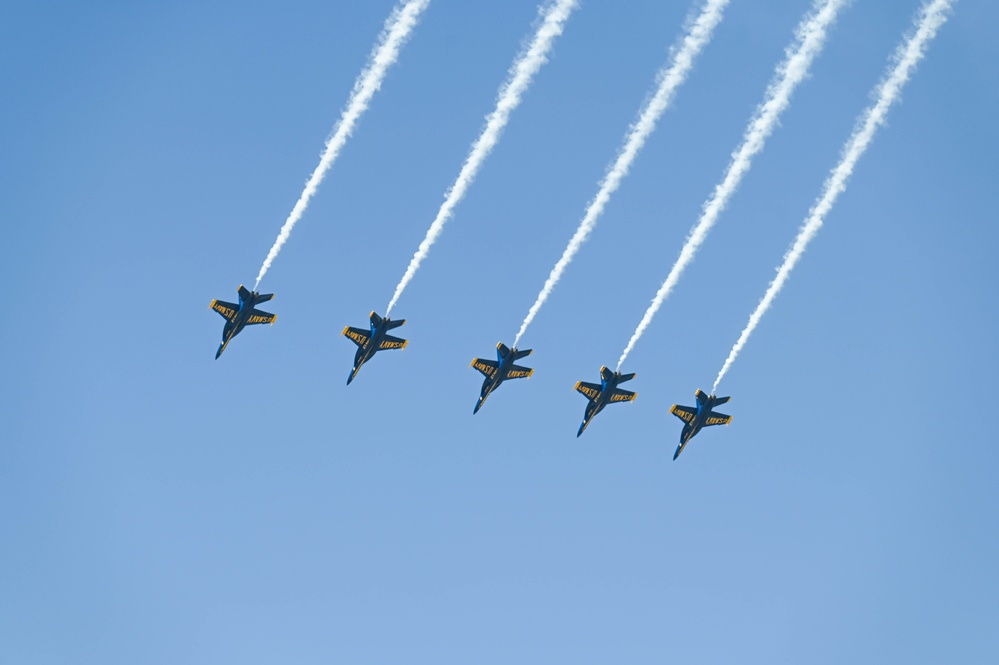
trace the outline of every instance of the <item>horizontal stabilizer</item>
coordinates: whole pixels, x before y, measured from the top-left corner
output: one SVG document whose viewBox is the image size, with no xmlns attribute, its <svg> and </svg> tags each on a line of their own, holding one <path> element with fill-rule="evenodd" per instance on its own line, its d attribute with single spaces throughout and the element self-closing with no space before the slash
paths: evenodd
<svg viewBox="0 0 999 665">
<path fill-rule="evenodd" d="M 619 384 L 628 381 L 632 380 L 636 375 L 636 373 L 631 373 L 629 374 L 621 375 L 618 382 Z"/>
<path fill-rule="evenodd" d="M 526 350 L 514 350 L 514 361 L 528 356 L 532 354 L 533 350 L 531 348 Z"/>
<path fill-rule="evenodd" d="M 695 396 L 698 402 L 703 405 L 707 402 L 708 395 L 698 388 L 695 392 Z"/>
<path fill-rule="evenodd" d="M 265 302 L 273 299 L 274 295 L 273 293 L 271 294 L 267 294 L 257 295 L 256 300 L 257 304 Z"/>
<path fill-rule="evenodd" d="M 392 321 L 390 320 L 386 322 L 386 330 L 390 330 L 401 326 L 406 323 L 406 319 L 401 319 L 396 321 Z"/>
<path fill-rule="evenodd" d="M 606 382 L 609 382 L 613 378 L 614 374 L 610 369 L 603 365 L 600 370 L 601 379 Z"/>
<path fill-rule="evenodd" d="M 252 295 L 250 291 L 246 289 L 242 284 L 238 288 L 238 293 L 240 300 L 244 302 L 249 300 Z"/>
<path fill-rule="evenodd" d="M 726 403 L 731 399 L 730 395 L 725 397 L 715 398 L 714 402 L 713 403 L 714 406 L 721 405 Z"/>
</svg>

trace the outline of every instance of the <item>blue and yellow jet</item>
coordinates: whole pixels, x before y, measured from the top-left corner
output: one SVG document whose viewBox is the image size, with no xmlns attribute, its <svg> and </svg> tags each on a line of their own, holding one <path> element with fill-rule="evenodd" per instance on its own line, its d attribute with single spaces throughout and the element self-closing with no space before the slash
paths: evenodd
<svg viewBox="0 0 999 665">
<path fill-rule="evenodd" d="M 532 350 L 519 351 L 515 348 L 511 349 L 501 343 L 497 343 L 497 361 L 475 358 L 469 365 L 485 376 L 481 391 L 480 396 L 473 411 L 473 415 L 478 412 L 486 399 L 505 379 L 530 378 L 534 370 L 526 367 L 515 365 L 515 361 L 530 355 Z"/>
<path fill-rule="evenodd" d="M 582 434 L 592 418 L 604 408 L 607 404 L 634 400 L 637 394 L 629 391 L 618 389 L 617 385 L 635 378 L 635 373 L 623 375 L 619 372 L 611 372 L 606 366 L 602 366 L 600 371 L 601 381 L 600 385 L 579 381 L 575 386 L 575 390 L 587 397 L 589 401 L 584 412 L 584 417 L 577 434 L 577 438 Z"/>
<path fill-rule="evenodd" d="M 351 340 L 359 347 L 355 355 L 354 365 L 348 378 L 347 385 L 351 383 L 361 367 L 366 362 L 378 351 L 393 349 L 403 349 L 409 344 L 407 340 L 387 335 L 387 331 L 401 326 L 405 323 L 405 319 L 396 321 L 381 317 L 372 311 L 370 315 L 370 331 L 352 327 L 345 327 L 342 334 Z"/>
<path fill-rule="evenodd" d="M 238 291 L 240 303 L 236 304 L 218 300 L 213 300 L 209 306 L 227 320 L 223 330 L 222 341 L 214 358 L 218 359 L 230 341 L 247 325 L 262 324 L 266 323 L 273 324 L 278 316 L 259 310 L 255 309 L 255 305 L 272 299 L 275 294 L 266 294 L 262 295 L 255 291 L 250 291 L 240 284 Z"/>
<path fill-rule="evenodd" d="M 679 418 L 685 423 L 680 436 L 680 441 L 672 460 L 675 460 L 689 441 L 693 437 L 705 426 L 728 425 L 733 417 L 711 410 L 716 406 L 729 402 L 730 397 L 717 397 L 713 395 L 707 395 L 699 389 L 695 392 L 697 403 L 696 407 L 679 406 L 675 404 L 671 407 L 670 412 Z"/>
</svg>

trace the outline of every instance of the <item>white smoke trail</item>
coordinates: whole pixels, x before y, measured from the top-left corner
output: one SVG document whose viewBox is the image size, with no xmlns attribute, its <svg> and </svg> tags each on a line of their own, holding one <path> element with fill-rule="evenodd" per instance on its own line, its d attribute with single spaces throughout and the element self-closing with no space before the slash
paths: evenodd
<svg viewBox="0 0 999 665">
<path fill-rule="evenodd" d="M 633 161 L 656 126 L 657 121 L 671 102 L 678 88 L 686 79 L 699 52 L 709 42 L 715 27 L 721 20 L 729 0 L 707 0 L 696 19 L 688 22 L 686 32 L 679 48 L 674 47 L 671 65 L 659 72 L 657 90 L 640 114 L 639 119 L 631 126 L 626 140 L 609 171 L 600 184 L 598 192 L 587 208 L 580 224 L 559 260 L 553 268 L 535 302 L 531 307 L 514 341 L 515 347 L 560 279 L 565 269 L 588 237 L 611 197 L 627 174 Z"/>
<path fill-rule="evenodd" d="M 399 52 L 431 0 L 408 0 L 394 8 L 388 19 L 365 68 L 357 78 L 347 104 L 332 135 L 328 140 L 320 162 L 308 180 L 302 193 L 282 227 L 276 240 L 266 257 L 256 279 L 255 290 L 287 240 L 293 228 L 302 216 L 309 202 L 329 169 L 353 131 L 357 122 L 366 110 L 371 99 L 380 87 L 388 69 L 397 59 Z"/>
<path fill-rule="evenodd" d="M 548 54 L 554 41 L 563 31 L 565 22 L 577 6 L 577 0 L 555 0 L 542 9 L 544 17 L 529 46 L 519 54 L 511 68 L 507 80 L 500 89 L 496 106 L 487 118 L 486 126 L 472 147 L 457 177 L 420 245 L 412 258 L 387 307 L 387 317 L 428 254 L 431 247 L 441 234 L 455 207 L 465 194 L 485 160 L 496 144 L 512 113 L 516 109 L 538 70 L 546 63 Z"/>
<path fill-rule="evenodd" d="M 727 358 L 714 383 L 712 393 L 717 391 L 718 386 L 756 327 L 789 277 L 791 271 L 821 227 L 825 217 L 832 208 L 839 194 L 843 192 L 857 162 L 871 142 L 879 126 L 884 123 L 892 103 L 896 100 L 915 67 L 925 54 L 927 46 L 947 19 L 952 0 L 934 0 L 921 7 L 915 30 L 895 52 L 889 73 L 876 89 L 876 102 L 863 112 L 853 133 L 843 149 L 841 159 L 825 182 L 821 195 L 810 211 L 792 246 L 785 255 L 776 275 Z"/>
<path fill-rule="evenodd" d="M 670 294 L 738 187 L 744 175 L 751 169 L 753 157 L 762 150 L 768 138 L 778 124 L 782 112 L 786 109 L 797 86 L 806 76 L 814 59 L 822 50 L 828 30 L 847 0 L 818 0 L 796 29 L 794 41 L 785 51 L 785 58 L 779 64 L 766 92 L 764 101 L 758 106 L 745 131 L 741 145 L 733 154 L 727 172 L 703 206 L 700 218 L 690 232 L 677 260 L 644 315 L 618 361 L 618 371 L 639 339 L 644 333 L 665 300 Z"/>
</svg>

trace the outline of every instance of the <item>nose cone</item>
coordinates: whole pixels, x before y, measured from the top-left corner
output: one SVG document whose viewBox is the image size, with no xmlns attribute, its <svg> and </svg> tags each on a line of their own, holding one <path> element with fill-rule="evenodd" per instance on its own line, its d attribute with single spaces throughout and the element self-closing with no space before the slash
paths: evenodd
<svg viewBox="0 0 999 665">
<path fill-rule="evenodd" d="M 682 445 L 678 445 L 673 457 L 674 462 L 675 461 L 680 453 L 682 449 Z"/>
<path fill-rule="evenodd" d="M 477 413 L 481 407 L 484 402 L 484 398 L 480 397 L 477 401 L 477 402 L 473 410 L 473 415 Z"/>
<path fill-rule="evenodd" d="M 357 373 L 358 369 L 357 367 L 353 367 L 349 375 L 347 380 L 346 385 L 350 385 L 350 384 L 355 377 Z"/>
<path fill-rule="evenodd" d="M 588 425 L 588 420 L 584 419 L 580 426 L 578 431 L 577 434 L 577 438 L 579 438 Z"/>
</svg>

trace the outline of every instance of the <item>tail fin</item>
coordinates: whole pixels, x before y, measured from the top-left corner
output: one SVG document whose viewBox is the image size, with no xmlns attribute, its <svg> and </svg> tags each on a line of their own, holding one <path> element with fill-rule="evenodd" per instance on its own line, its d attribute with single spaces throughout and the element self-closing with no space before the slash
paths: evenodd
<svg viewBox="0 0 999 665">
<path fill-rule="evenodd" d="M 252 295 L 250 291 L 246 289 L 243 285 L 240 285 L 237 290 L 241 302 L 245 302 L 251 299 L 251 295 Z"/>
<path fill-rule="evenodd" d="M 372 311 L 369 316 L 370 322 L 373 326 L 380 326 L 383 320 L 376 312 Z"/>
<path fill-rule="evenodd" d="M 502 361 L 505 358 L 510 354 L 510 348 L 501 342 L 499 342 L 496 347 L 497 351 L 498 360 Z"/>
<path fill-rule="evenodd" d="M 695 396 L 699 404 L 704 405 L 707 401 L 708 395 L 698 388 L 695 392 Z"/>
<path fill-rule="evenodd" d="M 615 374 L 605 366 L 602 366 L 600 370 L 601 379 L 606 382 L 611 380 Z"/>
</svg>

